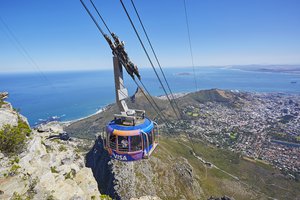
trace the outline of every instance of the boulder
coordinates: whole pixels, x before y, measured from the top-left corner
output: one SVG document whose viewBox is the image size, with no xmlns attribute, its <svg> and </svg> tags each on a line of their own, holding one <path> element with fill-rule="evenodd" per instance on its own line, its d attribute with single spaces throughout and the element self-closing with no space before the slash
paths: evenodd
<svg viewBox="0 0 300 200">
<path fill-rule="evenodd" d="M 46 132 L 59 134 L 60 133 L 64 133 L 63 128 L 59 122 L 53 121 L 54 122 L 50 122 L 46 124 L 41 124 L 36 127 L 36 130 L 39 132 Z"/>
<path fill-rule="evenodd" d="M 0 127 L 1 129 L 4 125 L 8 124 L 12 126 L 17 126 L 18 124 L 18 114 L 14 111 L 10 109 L 4 108 L 0 108 Z"/>
</svg>

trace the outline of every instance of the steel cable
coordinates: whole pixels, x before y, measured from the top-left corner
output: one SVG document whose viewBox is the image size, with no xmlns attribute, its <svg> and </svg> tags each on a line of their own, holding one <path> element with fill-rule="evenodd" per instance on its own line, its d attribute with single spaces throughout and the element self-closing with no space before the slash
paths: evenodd
<svg viewBox="0 0 300 200">
<path fill-rule="evenodd" d="M 165 88 L 158 74 L 150 57 L 144 45 L 136 28 L 126 8 L 122 0 L 120 0 L 120 1 L 125 12 L 135 32 L 144 51 L 154 71 L 162 87 L 173 110 L 177 118 L 179 119 L 179 117 L 172 103 L 171 102 L 171 101 L 168 94 L 167 93 Z"/>
<path fill-rule="evenodd" d="M 181 113 L 176 100 L 171 89 L 167 80 L 164 72 L 159 61 L 156 53 L 151 42 L 146 30 L 143 23 L 141 19 L 138 11 L 133 1 L 134 0 L 131 0 L 132 5 L 138 18 L 145 35 L 149 44 L 153 54 L 159 67 L 165 81 L 173 100 L 178 110 L 180 116 L 181 114 Z"/>
</svg>

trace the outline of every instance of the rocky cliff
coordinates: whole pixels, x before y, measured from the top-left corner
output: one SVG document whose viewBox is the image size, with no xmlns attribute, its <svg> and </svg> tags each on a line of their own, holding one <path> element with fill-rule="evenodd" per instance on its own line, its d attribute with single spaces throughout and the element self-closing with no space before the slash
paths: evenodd
<svg viewBox="0 0 300 200">
<path fill-rule="evenodd" d="M 26 118 L 17 112 L 9 102 L 3 101 L 8 97 L 8 93 L 0 93 L 0 141 L 8 147 L 6 138 L 14 136 L 18 138 L 21 134 L 24 145 L 16 150 L 10 148 L 8 152 L 7 149 L 0 150 L 0 199 L 16 199 L 20 200 L 24 199 L 71 200 L 99 199 L 108 200 L 112 198 L 117 199 L 148 200 L 158 200 L 158 197 L 148 196 L 143 195 L 139 196 L 130 194 L 123 197 L 120 196 L 118 185 L 116 181 L 122 181 L 113 167 L 113 163 L 107 153 L 103 148 L 101 139 L 100 138 L 95 141 L 75 138 L 70 138 L 65 135 L 64 129 L 66 125 L 58 122 L 52 122 L 30 129 Z M 11 130 L 16 131 L 11 135 Z M 25 126 L 30 130 L 24 129 Z M 125 185 L 124 188 L 129 187 Z"/>
<path fill-rule="evenodd" d="M 41 126 L 36 130 L 32 130 L 32 133 L 25 138 L 26 143 L 21 153 L 9 154 L 0 151 L 0 199 L 60 199 L 64 200 L 69 199 L 101 199 L 97 184 L 90 168 L 85 167 L 85 149 L 90 143 L 83 140 L 75 139 L 64 141 L 56 137 L 49 137 L 63 132 L 61 125 L 55 122 Z M 26 118 L 22 116 L 16 111 L 12 107 L 9 103 L 1 99 L 0 118 L 0 129 L 8 125 L 12 127 L 17 127 L 20 120 L 27 122 Z"/>
<path fill-rule="evenodd" d="M 196 175 L 194 167 L 190 164 L 188 160 L 181 156 L 175 157 L 165 148 L 159 148 L 155 154 L 149 159 L 143 160 L 136 162 L 122 162 L 115 160 L 111 160 L 107 153 L 107 151 L 103 149 L 101 138 L 98 138 L 93 148 L 87 155 L 87 166 L 91 168 L 96 179 L 99 185 L 100 192 L 108 195 L 114 199 L 152 199 L 156 200 L 157 199 L 206 199 L 198 182 L 199 177 Z"/>
<path fill-rule="evenodd" d="M 18 114 L 17 110 L 13 109 L 12 105 L 8 102 L 4 100 L 9 97 L 7 92 L 0 92 L 0 127 L 2 127 L 7 124 L 14 126 L 17 126 L 18 124 L 19 119 L 21 118 L 21 120 L 28 124 L 28 123 L 27 119 L 23 116 L 19 114 Z"/>
</svg>

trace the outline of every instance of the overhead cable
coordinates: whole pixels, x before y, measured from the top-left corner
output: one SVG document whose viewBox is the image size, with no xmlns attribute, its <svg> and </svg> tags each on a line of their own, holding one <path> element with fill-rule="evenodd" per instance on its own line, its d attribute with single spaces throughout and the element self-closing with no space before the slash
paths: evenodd
<svg viewBox="0 0 300 200">
<path fill-rule="evenodd" d="M 98 10 L 93 2 L 93 0 L 90 0 L 90 1 L 92 5 L 96 11 L 101 20 L 110 34 L 111 36 L 112 34 L 112 33 L 107 25 L 105 21 Z"/>
<path fill-rule="evenodd" d="M 172 108 L 177 118 L 179 119 L 179 117 L 169 97 L 168 93 L 167 93 L 165 88 L 158 74 L 150 57 L 143 43 L 135 26 L 125 6 L 122 0 L 120 0 L 120 4 L 121 3 L 124 10 L 134 30 L 144 51 L 154 71 L 163 89 L 168 100 L 169 101 Z"/>
<path fill-rule="evenodd" d="M 105 34 L 106 35 L 104 32 L 101 28 L 100 26 L 94 17 L 89 10 L 85 4 L 82 0 L 80 0 L 80 1 L 91 18 L 95 24 L 98 29 L 105 38 Z"/>
<path fill-rule="evenodd" d="M 188 35 L 189 45 L 191 60 L 193 69 L 194 76 L 194 80 L 196 89 L 197 92 L 198 90 L 198 86 L 196 76 L 194 61 L 192 46 L 190 33 L 190 29 L 189 24 L 187 11 L 186 4 L 186 0 L 183 0 L 184 4 L 185 16 L 187 31 Z"/>
<path fill-rule="evenodd" d="M 138 18 L 145 35 L 149 44 L 153 54 L 159 67 L 164 79 L 166 83 L 173 100 L 177 108 L 180 115 L 181 115 L 181 113 L 176 100 L 171 89 L 167 80 L 164 72 L 159 61 L 156 53 L 151 42 L 146 30 L 140 16 L 138 11 L 135 5 L 133 0 L 131 0 L 132 5 Z"/>
<path fill-rule="evenodd" d="M 141 90 L 143 94 L 150 104 L 160 117 L 163 121 L 168 122 L 167 118 L 166 118 L 160 110 L 160 109 L 148 91 L 142 82 L 141 83 L 148 94 L 150 98 L 151 98 L 154 103 L 154 106 L 153 104 L 149 99 L 145 93 L 143 89 L 137 82 L 134 78 L 133 79 L 135 83 Z M 98 29 L 105 38 L 106 36 L 106 35 L 90 11 L 82 0 L 80 0 L 80 1 L 91 18 L 97 27 Z M 103 22 L 106 26 L 108 30 L 110 30 L 109 29 L 104 20 L 100 14 L 101 13 L 97 12 L 99 16 Z M 96 10 L 96 7 L 93 3 L 93 6 Z M 117 54 L 116 56 L 119 58 L 119 57 Z"/>
</svg>

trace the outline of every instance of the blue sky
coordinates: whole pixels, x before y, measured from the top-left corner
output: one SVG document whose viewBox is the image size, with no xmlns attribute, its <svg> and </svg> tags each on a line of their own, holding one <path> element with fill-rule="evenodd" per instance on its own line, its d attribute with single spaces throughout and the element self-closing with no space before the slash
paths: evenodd
<svg viewBox="0 0 300 200">
<path fill-rule="evenodd" d="M 197 66 L 267 64 L 300 64 L 300 0 L 186 0 L 187 5 L 195 64 Z M 0 17 L 13 33 L 29 54 L 32 60 L 26 56 L 18 43 L 9 32 L 0 19 L 0 72 L 19 71 L 33 71 L 99 69 L 110 68 L 112 64 L 111 52 L 108 46 L 81 5 L 79 0 L 45 0 L 41 1 L 35 0 L 0 0 Z M 191 61 L 184 13 L 183 0 L 135 0 L 136 4 L 162 65 L 168 67 L 191 66 Z M 95 3 L 101 11 L 112 31 L 116 33 L 125 41 L 127 50 L 131 60 L 141 67 L 146 67 L 150 66 L 118 0 L 95 0 Z M 127 6 L 134 20 L 138 24 L 129 0 L 123 0 Z"/>
</svg>

